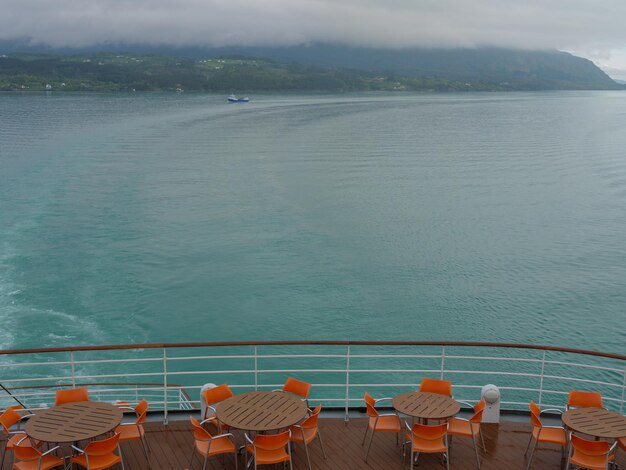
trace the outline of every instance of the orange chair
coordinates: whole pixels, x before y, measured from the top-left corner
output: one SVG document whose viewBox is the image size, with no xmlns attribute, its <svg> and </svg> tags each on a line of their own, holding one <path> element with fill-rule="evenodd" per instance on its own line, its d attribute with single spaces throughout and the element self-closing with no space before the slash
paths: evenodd
<svg viewBox="0 0 626 470">
<path fill-rule="evenodd" d="M 58 406 L 69 403 L 85 401 L 90 401 L 87 388 L 72 388 L 74 389 L 57 390 L 56 393 L 55 405 L 53 406 Z"/>
<path fill-rule="evenodd" d="M 215 424 L 221 432 L 222 429 L 229 429 L 229 427 L 223 423 L 216 419 L 216 408 L 212 405 L 215 405 L 222 401 L 234 396 L 234 394 L 227 384 L 223 384 L 212 388 L 204 390 L 203 395 L 204 401 L 207 406 L 204 415 L 202 418 L 203 422 L 208 419 L 212 420 L 211 422 Z"/>
<path fill-rule="evenodd" d="M 452 397 L 452 382 L 447 380 L 441 380 L 424 377 L 421 382 L 419 390 L 421 392 L 426 392 L 438 394 L 445 395 Z"/>
<path fill-rule="evenodd" d="M 54 447 L 43 453 L 32 446 L 30 441 L 27 437 L 23 437 L 15 446 L 13 449 L 15 457 L 18 461 L 12 465 L 12 470 L 48 470 L 53 468 L 60 467 L 64 465 L 63 459 L 51 454 L 59 448 L 59 446 Z"/>
<path fill-rule="evenodd" d="M 305 401 L 308 407 L 309 406 L 308 399 L 311 387 L 311 384 L 291 377 L 288 377 L 285 382 L 281 391 L 291 393 L 299 397 Z"/>
<path fill-rule="evenodd" d="M 0 425 L 4 435 L 3 438 L 3 449 L 0 455 L 0 469 L 2 466 L 6 453 L 13 451 L 18 442 L 22 440 L 26 436 L 25 432 L 21 430 L 21 421 L 26 418 L 33 416 L 32 414 L 24 415 L 19 414 L 16 410 L 24 409 L 21 405 L 16 405 L 5 410 L 0 416 Z M 17 426 L 15 429 L 11 430 L 16 424 Z"/>
<path fill-rule="evenodd" d="M 72 448 L 81 454 L 71 458 L 72 462 L 88 470 L 102 470 L 110 468 L 119 463 L 124 468 L 119 442 L 120 435 L 116 432 L 112 437 L 101 440 L 90 442 L 83 450 L 73 445 Z M 118 454 L 114 454 L 117 448 Z"/>
<path fill-rule="evenodd" d="M 529 405 L 530 413 L 530 420 L 533 427 L 524 456 L 527 454 L 531 443 L 534 441 L 526 469 L 530 469 L 534 453 L 539 443 L 546 443 L 561 445 L 562 455 L 567 445 L 567 435 L 565 429 L 560 426 L 544 426 L 541 421 L 540 416 L 541 412 L 553 412 L 562 413 L 557 409 L 549 409 L 541 410 L 532 400 Z"/>
<path fill-rule="evenodd" d="M 446 463 L 446 468 L 449 470 L 449 455 L 447 437 L 448 423 L 431 426 L 415 423 L 412 428 L 406 423 L 407 428 L 409 432 L 407 435 L 407 444 L 411 446 L 411 458 L 409 468 L 413 466 L 415 459 L 419 458 L 419 453 L 441 453 Z"/>
<path fill-rule="evenodd" d="M 587 392 L 583 391 L 571 390 L 569 393 L 566 409 L 577 408 L 589 408 L 587 407 L 603 408 L 603 402 L 601 393 L 597 392 Z"/>
<path fill-rule="evenodd" d="M 198 422 L 194 417 L 189 417 L 194 430 L 194 447 L 192 451 L 189 463 L 189 468 L 192 467 L 193 458 L 196 452 L 204 458 L 203 470 L 205 468 L 209 457 L 230 453 L 234 455 L 236 470 L 238 465 L 237 456 L 237 448 L 233 441 L 234 438 L 232 434 L 228 433 L 215 436 L 211 435 L 207 430 L 202 427 L 204 423 L 211 420 L 206 420 L 202 422 Z"/>
<path fill-rule="evenodd" d="M 148 444 L 145 438 L 145 432 L 143 426 L 147 417 L 147 412 L 149 407 L 148 402 L 144 399 L 139 402 L 135 408 L 125 407 L 121 407 L 121 409 L 134 411 L 137 417 L 134 423 L 124 423 L 118 426 L 114 431 L 120 435 L 119 439 L 120 442 L 131 441 L 135 441 L 139 440 L 141 442 L 143 451 L 150 468 L 150 462 L 148 454 L 149 450 Z"/>
<path fill-rule="evenodd" d="M 324 459 L 326 459 L 323 443 L 318 425 L 318 419 L 322 406 L 318 405 L 302 423 L 298 425 L 291 426 L 291 442 L 298 443 L 302 443 L 304 446 L 309 468 L 311 470 L 311 465 L 308 450 L 308 444 L 312 442 L 318 436 Z"/>
<path fill-rule="evenodd" d="M 608 470 L 610 465 L 614 460 L 614 452 L 617 445 L 617 441 L 611 445 L 605 441 L 593 441 L 585 439 L 575 435 L 570 435 L 570 449 L 565 470 L 569 470 L 571 464 L 590 470 Z"/>
<path fill-rule="evenodd" d="M 246 455 L 246 469 L 254 460 L 254 469 L 256 470 L 258 465 L 264 465 L 275 464 L 283 462 L 289 462 L 290 468 L 292 470 L 293 468 L 292 464 L 290 443 L 291 431 L 289 430 L 280 433 L 267 435 L 257 434 L 253 441 L 246 433 L 245 437 L 248 443 L 245 449 Z M 248 454 L 252 454 L 249 462 L 248 460 Z"/>
<path fill-rule="evenodd" d="M 480 463 L 477 440 L 480 437 L 483 449 L 486 454 L 486 449 L 481 430 L 482 415 L 485 407 L 485 400 L 480 400 L 477 404 L 473 406 L 474 414 L 469 419 L 465 419 L 456 417 L 452 418 L 448 421 L 448 434 L 452 440 L 452 436 L 471 437 L 475 452 L 478 469 L 480 469 Z M 460 402 L 464 404 L 471 407 L 470 403 Z"/>
<path fill-rule="evenodd" d="M 379 414 L 375 408 L 376 404 L 382 401 L 392 400 L 389 398 L 383 398 L 376 400 L 367 392 L 364 395 L 364 400 L 366 404 L 367 413 L 369 418 L 362 444 L 362 446 L 365 442 L 368 432 L 371 431 L 369 442 L 366 453 L 365 462 L 367 462 L 367 460 L 373 437 L 376 432 L 392 432 L 396 433 L 396 442 L 398 442 L 398 438 L 401 431 L 401 425 L 399 416 L 396 413 L 392 414 Z"/>
</svg>

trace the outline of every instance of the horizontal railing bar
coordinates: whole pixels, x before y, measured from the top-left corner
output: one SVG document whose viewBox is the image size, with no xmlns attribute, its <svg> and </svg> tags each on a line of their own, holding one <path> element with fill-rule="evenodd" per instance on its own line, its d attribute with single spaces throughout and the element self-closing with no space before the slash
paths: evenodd
<svg viewBox="0 0 626 470">
<path fill-rule="evenodd" d="M 229 359 L 253 359 L 255 356 L 246 354 L 247 355 L 231 355 L 209 356 L 187 356 L 169 357 L 167 358 L 168 362 L 173 361 L 193 360 L 216 359 L 222 359 L 220 360 Z M 162 361 L 162 358 L 159 359 Z"/>
<path fill-rule="evenodd" d="M 441 371 L 441 369 L 433 370 L 435 369 L 354 369 L 350 368 L 350 373 L 366 373 L 370 372 L 381 373 L 397 373 L 395 372 L 401 373 L 435 373 L 439 374 Z M 344 373 L 347 371 L 343 371 Z M 445 371 L 446 373 L 449 371 Z"/>
<path fill-rule="evenodd" d="M 130 373 L 112 374 L 90 375 L 76 375 L 75 378 L 76 380 L 83 379 L 112 378 L 127 377 L 142 377 L 153 376 L 162 377 L 164 373 L 153 372 L 149 373 Z M 170 375 L 169 373 L 166 375 Z"/>
<path fill-rule="evenodd" d="M 350 357 L 351 359 L 360 358 L 382 358 L 380 359 L 389 358 L 408 358 L 429 359 L 441 359 L 441 354 L 437 355 L 396 355 L 392 354 L 386 355 L 365 355 L 351 354 Z M 345 355 L 339 357 L 345 358 Z"/>
<path fill-rule="evenodd" d="M 271 359 L 278 358 L 282 359 L 305 358 L 336 358 L 345 359 L 345 354 L 342 355 L 338 354 L 318 354 L 302 355 L 287 354 L 283 355 L 260 355 L 256 356 L 252 355 L 234 355 L 212 356 L 190 356 L 168 357 L 168 361 L 194 360 L 209 359 L 255 359 L 253 358 L 262 359 L 266 358 Z"/>
<path fill-rule="evenodd" d="M 10 349 L 0 350 L 0 355 L 31 354 L 79 351 L 92 351 L 140 349 L 163 349 L 213 347 L 275 346 L 377 346 L 381 347 L 392 346 L 419 346 L 428 347 L 432 346 L 461 347 L 482 347 L 508 349 L 523 349 L 559 352 L 626 360 L 626 356 L 621 354 L 546 345 L 535 345 L 516 343 L 474 342 L 434 341 L 357 341 L 339 340 L 315 341 L 302 340 L 296 341 L 284 340 L 280 341 L 228 342 L 202 342 L 168 343 L 130 344 L 91 346 L 85 346 L 20 349 Z"/>
<path fill-rule="evenodd" d="M 445 355 L 446 360 L 451 359 L 459 360 L 462 359 L 475 360 L 498 361 L 528 362 L 529 363 L 541 363 L 542 361 L 541 359 L 525 358 L 503 357 L 497 357 L 475 356 L 469 356 Z"/>
<path fill-rule="evenodd" d="M 616 372 L 621 374 L 625 373 L 623 368 L 612 368 L 608 367 L 591 365 L 587 364 L 572 363 L 559 361 L 554 361 L 546 360 L 545 363 L 555 365 L 562 365 L 572 367 L 579 367 L 591 369 L 604 370 L 614 372 Z"/>
<path fill-rule="evenodd" d="M 0 368 L 17 367 L 39 366 L 62 365 L 71 365 L 71 362 L 67 361 L 55 361 L 54 362 L 50 362 L 28 363 L 21 363 L 17 362 L 0 364 Z"/>
<path fill-rule="evenodd" d="M 71 382 L 72 376 L 68 376 L 66 377 L 38 377 L 34 378 L 14 379 L 2 379 L 2 384 L 13 383 L 30 382 L 49 381 L 53 381 L 70 380 Z"/>
<path fill-rule="evenodd" d="M 562 376 L 544 375 L 544 378 L 549 379 L 557 380 L 574 381 L 578 382 L 589 383 L 597 385 L 602 385 L 619 388 L 623 387 L 623 383 L 616 384 L 607 382 L 590 380 L 591 379 L 574 378 L 572 377 Z"/>
<path fill-rule="evenodd" d="M 92 360 L 78 360 L 74 361 L 74 364 L 86 364 L 109 363 L 117 363 L 138 362 L 153 362 L 162 361 L 162 358 L 137 358 L 135 359 L 131 358 L 129 359 L 125 358 L 123 359 L 114 359 Z"/>
</svg>

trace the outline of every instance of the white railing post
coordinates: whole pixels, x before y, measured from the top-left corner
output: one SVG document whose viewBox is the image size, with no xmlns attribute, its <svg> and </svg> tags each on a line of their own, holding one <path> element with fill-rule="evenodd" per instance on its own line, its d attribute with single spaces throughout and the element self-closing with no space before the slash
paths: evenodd
<svg viewBox="0 0 626 470">
<path fill-rule="evenodd" d="M 258 348 L 255 344 L 254 349 L 254 390 L 258 392 Z"/>
<path fill-rule="evenodd" d="M 167 393 L 167 359 L 166 348 L 163 348 L 163 385 L 164 407 L 164 425 L 168 424 Z"/>
<path fill-rule="evenodd" d="M 75 370 L 74 355 L 74 351 L 70 351 L 70 357 L 71 373 L 72 387 L 74 388 L 76 387 L 75 376 Z"/>
<path fill-rule="evenodd" d="M 622 400 L 619 405 L 619 414 L 624 414 L 624 396 L 626 392 L 626 367 L 624 367 L 624 380 L 622 380 Z"/>
<path fill-rule="evenodd" d="M 442 381 L 444 377 L 445 363 L 445 346 L 442 346 L 441 361 L 441 367 L 440 378 Z"/>
<path fill-rule="evenodd" d="M 345 417 L 344 419 L 347 424 L 349 418 L 349 394 L 350 372 L 350 345 L 347 346 L 346 361 L 346 384 L 345 407 Z"/>
<path fill-rule="evenodd" d="M 539 390 L 539 400 L 538 398 L 539 407 L 540 409 L 543 405 L 542 400 L 543 390 L 544 374 L 545 370 L 546 350 L 543 350 L 541 365 L 540 383 Z"/>
</svg>

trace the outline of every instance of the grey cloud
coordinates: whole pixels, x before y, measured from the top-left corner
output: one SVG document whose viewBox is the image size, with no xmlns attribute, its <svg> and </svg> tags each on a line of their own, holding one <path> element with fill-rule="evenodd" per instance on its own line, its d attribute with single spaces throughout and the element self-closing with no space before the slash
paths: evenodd
<svg viewBox="0 0 626 470">
<path fill-rule="evenodd" d="M 610 49 L 626 45 L 626 29 L 623 25 L 626 14 L 626 3 L 622 0 L 475 0 L 471 1 L 447 0 L 180 0 L 22 0 L 13 2 L 3 2 L 0 18 L 0 39 L 31 38 L 33 42 L 61 46 L 86 46 L 106 42 L 223 46 L 228 45 L 291 45 L 312 42 L 332 42 L 352 45 L 398 47 L 422 46 L 465 47 L 488 45 L 533 48 L 581 49 L 585 48 Z"/>
</svg>

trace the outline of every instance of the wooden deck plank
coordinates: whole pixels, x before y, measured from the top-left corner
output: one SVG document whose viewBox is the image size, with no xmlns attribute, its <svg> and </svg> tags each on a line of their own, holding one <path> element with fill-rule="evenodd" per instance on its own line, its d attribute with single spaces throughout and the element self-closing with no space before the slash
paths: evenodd
<svg viewBox="0 0 626 470">
<path fill-rule="evenodd" d="M 364 462 L 366 445 L 361 445 L 367 419 L 351 419 L 347 426 L 342 419 L 321 418 L 320 426 L 328 459 L 323 458 L 319 442 L 314 442 L 309 449 L 312 467 L 321 470 L 341 469 L 350 470 L 364 469 L 397 470 L 408 468 L 408 461 L 403 464 L 401 447 L 396 446 L 394 433 L 375 434 L 368 461 Z M 487 454 L 480 452 L 482 470 L 507 470 L 524 469 L 526 464 L 524 454 L 531 426 L 524 423 L 505 422 L 499 425 L 483 425 Z M 181 470 L 188 467 L 193 438 L 192 428 L 188 420 L 173 421 L 167 426 L 157 423 L 146 423 L 145 428 L 151 449 L 150 458 L 152 469 L 162 469 Z M 470 439 L 455 437 L 451 447 L 451 469 L 476 469 L 474 450 Z M 564 464 L 561 460 L 560 451 L 554 446 L 544 446 L 535 453 L 532 469 L 562 469 Z M 149 468 L 139 442 L 128 442 L 121 445 L 127 470 L 144 470 Z M 221 457 L 208 459 L 207 470 L 231 470 L 235 468 L 232 456 L 227 455 L 224 464 Z M 440 456 L 422 455 L 417 468 L 424 470 L 442 469 Z M 301 445 L 296 445 L 293 455 L 294 470 L 304 470 L 308 469 L 304 449 Z M 617 464 L 626 469 L 626 452 L 617 450 Z M 199 470 L 202 466 L 202 460 L 196 455 L 192 469 Z M 243 433 L 234 431 L 237 441 L 243 443 Z M 10 457 L 6 455 L 4 469 L 10 469 Z M 239 457 L 239 468 L 243 469 L 243 458 Z"/>
</svg>

